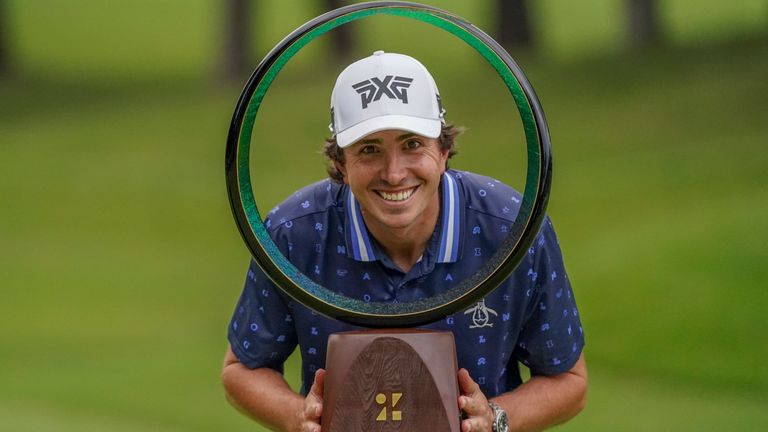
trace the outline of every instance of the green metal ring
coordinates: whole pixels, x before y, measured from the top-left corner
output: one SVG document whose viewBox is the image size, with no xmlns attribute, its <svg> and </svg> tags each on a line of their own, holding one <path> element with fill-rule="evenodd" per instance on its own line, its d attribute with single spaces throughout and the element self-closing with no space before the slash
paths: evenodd
<svg viewBox="0 0 768 432">
<path fill-rule="evenodd" d="M 433 321 L 467 307 L 496 288 L 514 271 L 537 234 L 546 209 L 551 181 L 551 149 L 546 121 L 535 94 L 522 71 L 507 52 L 489 36 L 468 22 L 448 12 L 415 3 L 380 1 L 350 5 L 324 14 L 298 28 L 277 45 L 257 67 L 243 90 L 234 113 L 228 136 L 225 166 L 228 193 L 234 217 L 243 238 L 255 261 L 275 285 L 301 303 L 327 316 L 358 325 L 373 327 L 390 327 L 413 326 Z M 507 237 L 499 249 L 472 277 L 443 293 L 416 301 L 403 303 L 367 302 L 345 296 L 321 286 L 299 271 L 279 250 L 269 235 L 256 205 L 250 180 L 249 161 L 251 138 L 254 122 L 266 92 L 280 71 L 295 54 L 315 38 L 341 25 L 375 15 L 393 15 L 417 20 L 440 28 L 459 38 L 476 50 L 493 67 L 504 82 L 516 104 L 525 132 L 528 164 L 524 193 L 520 209 Z"/>
</svg>

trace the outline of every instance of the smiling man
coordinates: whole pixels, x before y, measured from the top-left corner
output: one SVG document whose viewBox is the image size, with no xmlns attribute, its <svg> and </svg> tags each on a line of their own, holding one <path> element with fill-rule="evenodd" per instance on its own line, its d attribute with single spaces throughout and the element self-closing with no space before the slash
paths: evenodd
<svg viewBox="0 0 768 432">
<path fill-rule="evenodd" d="M 344 163 L 335 162 L 335 166 L 359 203 L 363 219 L 370 234 L 378 240 L 383 250 L 403 272 L 407 273 L 425 249 L 436 224 L 439 213 L 439 187 L 448 157 L 448 152 L 440 148 L 438 140 L 398 130 L 383 130 L 370 134 L 344 151 Z"/>
<path fill-rule="evenodd" d="M 475 273 L 503 241 L 519 209 L 521 194 L 494 179 L 448 168 L 448 161 L 454 154 L 454 140 L 461 130 L 446 123 L 437 85 L 425 66 L 407 55 L 380 52 L 351 64 L 338 76 L 331 98 L 332 135 L 325 144 L 330 179 L 303 188 L 271 211 L 265 224 L 282 253 L 305 274 L 325 287 L 364 301 L 406 302 L 436 295 Z M 457 403 L 465 416 L 461 425 L 463 431 L 540 430 L 575 416 L 584 405 L 587 385 L 586 367 L 582 352 L 584 339 L 573 293 L 566 275 L 553 226 L 547 217 L 535 242 L 515 272 L 499 288 L 472 307 L 422 328 L 452 331 L 456 339 L 461 395 Z M 279 431 L 320 431 L 325 353 L 329 334 L 358 328 L 322 317 L 278 291 L 253 262 L 231 322 L 222 378 L 230 402 L 254 419 Z M 298 345 L 302 356 L 302 394 L 293 392 L 282 377 L 283 363 Z M 532 378 L 523 383 L 518 365 L 529 367 Z"/>
</svg>

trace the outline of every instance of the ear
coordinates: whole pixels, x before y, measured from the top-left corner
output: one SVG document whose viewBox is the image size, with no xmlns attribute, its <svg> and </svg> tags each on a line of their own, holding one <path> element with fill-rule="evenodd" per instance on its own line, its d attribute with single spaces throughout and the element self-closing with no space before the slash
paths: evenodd
<svg viewBox="0 0 768 432">
<path fill-rule="evenodd" d="M 449 156 L 450 151 L 448 149 L 442 150 L 441 148 L 441 158 L 443 171 L 444 173 L 447 169 L 448 162 Z"/>
<path fill-rule="evenodd" d="M 347 173 L 343 163 L 341 163 L 338 161 L 334 161 L 334 166 L 339 173 L 343 176 L 343 180 L 345 184 L 349 184 L 347 178 Z"/>
</svg>

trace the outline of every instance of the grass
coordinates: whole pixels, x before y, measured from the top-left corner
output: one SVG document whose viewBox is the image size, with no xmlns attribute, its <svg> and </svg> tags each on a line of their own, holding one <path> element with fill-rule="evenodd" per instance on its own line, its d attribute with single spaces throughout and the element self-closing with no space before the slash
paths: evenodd
<svg viewBox="0 0 768 432">
<path fill-rule="evenodd" d="M 118 4 L 106 11 L 81 1 L 62 8 L 55 2 L 11 3 L 21 74 L 0 82 L 0 197 L 0 242 L 0 425 L 11 431 L 169 431 L 254 430 L 254 425 L 225 404 L 218 379 L 227 322 L 243 280 L 248 257 L 229 214 L 223 175 L 224 138 L 239 89 L 211 86 L 211 6 L 198 0 L 182 10 L 170 3 L 141 8 Z M 556 224 L 586 328 L 591 381 L 590 404 L 584 413 L 560 430 L 750 430 L 768 424 L 764 409 L 768 387 L 765 286 L 768 196 L 765 167 L 768 47 L 765 37 L 739 38 L 729 43 L 690 45 L 682 35 L 673 47 L 634 55 L 599 52 L 519 58 L 546 109 L 555 149 L 555 173 L 550 212 Z M 337 67 L 316 61 L 323 56 L 322 43 L 300 54 L 270 90 L 253 139 L 260 144 L 253 162 L 258 202 L 267 208 L 301 185 L 324 175 L 317 151 L 326 125 L 328 92 Z M 470 127 L 453 166 L 489 173 L 516 185 L 521 182 L 521 132 L 514 124 L 514 107 L 488 68 L 471 56 L 456 69 L 430 46 L 415 48 L 437 75 L 451 117 Z M 260 31 L 275 39 L 315 13 L 297 3 L 283 2 L 283 6 L 255 11 L 271 18 Z M 455 10 L 483 26 L 483 2 L 463 3 L 458 10 L 446 2 L 435 5 Z M 388 49 L 405 49 L 410 41 L 403 35 L 390 39 Z M 567 31 L 559 26 L 548 33 L 553 48 Z M 298 383 L 295 357 L 288 367 L 290 382 Z M 459 44 L 447 41 L 440 47 L 464 55 Z M 749 20 L 734 12 L 727 18 L 749 26 Z M 415 29 L 422 41 L 435 37 L 429 30 Z M 359 48 L 364 53 L 377 43 L 373 38 Z M 604 22 L 589 31 L 609 32 Z M 694 39 L 699 29 L 679 30 Z"/>
</svg>

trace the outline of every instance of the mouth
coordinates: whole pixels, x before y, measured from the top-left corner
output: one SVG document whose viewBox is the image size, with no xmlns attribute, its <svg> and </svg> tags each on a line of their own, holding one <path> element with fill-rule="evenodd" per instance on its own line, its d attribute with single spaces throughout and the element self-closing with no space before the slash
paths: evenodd
<svg viewBox="0 0 768 432">
<path fill-rule="evenodd" d="M 415 191 L 416 191 L 417 187 L 414 187 L 409 189 L 398 191 L 392 192 L 388 192 L 380 190 L 376 190 L 376 192 L 380 197 L 386 201 L 393 202 L 401 202 L 406 200 L 412 196 Z"/>
</svg>

